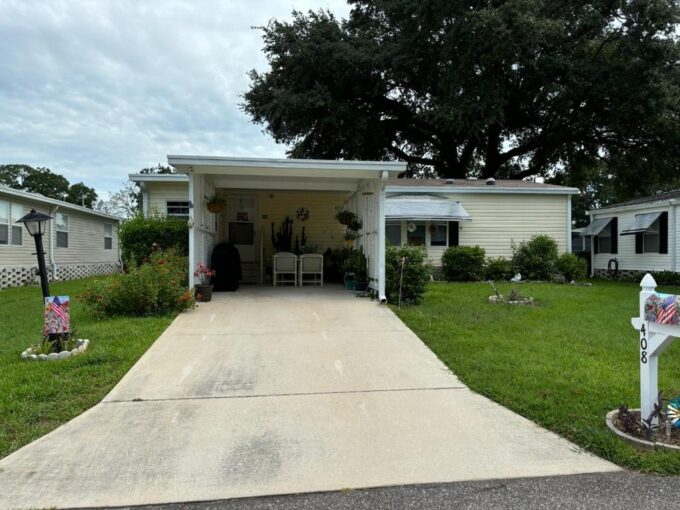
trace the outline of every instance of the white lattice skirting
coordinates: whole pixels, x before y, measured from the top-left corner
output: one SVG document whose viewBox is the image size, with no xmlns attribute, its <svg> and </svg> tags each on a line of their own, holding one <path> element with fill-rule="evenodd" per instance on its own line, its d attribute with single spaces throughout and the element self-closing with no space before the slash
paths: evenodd
<svg viewBox="0 0 680 510">
<path fill-rule="evenodd" d="M 102 264 L 81 264 L 61 265 L 57 266 L 57 280 L 72 280 L 109 274 L 122 271 L 119 265 L 111 263 L 104 263 Z M 37 266 L 0 266 L 0 289 L 35 284 L 39 283 L 38 271 Z M 50 281 L 54 281 L 52 268 L 48 265 L 48 273 Z"/>
</svg>

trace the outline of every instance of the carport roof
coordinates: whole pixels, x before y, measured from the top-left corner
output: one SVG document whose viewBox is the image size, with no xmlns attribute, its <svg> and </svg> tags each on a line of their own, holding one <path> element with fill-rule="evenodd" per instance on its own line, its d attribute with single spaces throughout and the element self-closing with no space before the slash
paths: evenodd
<svg viewBox="0 0 680 510">
<path fill-rule="evenodd" d="M 395 177 L 406 170 L 406 163 L 397 162 L 338 160 L 292 159 L 258 158 L 224 157 L 182 155 L 168 155 L 168 163 L 182 173 L 193 173 L 232 176 L 269 177 L 285 177 L 343 178 L 348 179 L 375 178 L 383 171 L 387 172 L 387 177 Z"/>
</svg>

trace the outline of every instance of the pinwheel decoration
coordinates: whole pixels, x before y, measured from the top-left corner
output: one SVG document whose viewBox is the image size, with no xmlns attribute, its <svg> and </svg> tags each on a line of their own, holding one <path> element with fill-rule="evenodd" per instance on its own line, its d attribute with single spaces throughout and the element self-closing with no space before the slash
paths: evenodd
<svg viewBox="0 0 680 510">
<path fill-rule="evenodd" d="M 669 402 L 666 411 L 667 415 L 667 419 L 670 421 L 674 428 L 680 428 L 680 397 L 677 397 Z"/>
</svg>

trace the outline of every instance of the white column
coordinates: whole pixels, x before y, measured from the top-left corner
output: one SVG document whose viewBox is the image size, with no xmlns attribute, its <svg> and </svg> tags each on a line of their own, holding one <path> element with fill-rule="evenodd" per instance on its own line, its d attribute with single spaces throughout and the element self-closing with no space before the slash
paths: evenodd
<svg viewBox="0 0 680 510">
<path fill-rule="evenodd" d="M 572 253 L 572 196 L 567 194 L 567 226 L 566 224 L 567 230 L 567 253 Z"/>
<path fill-rule="evenodd" d="M 385 234 L 385 184 L 387 177 L 387 172 L 382 170 L 380 178 L 377 184 L 378 202 L 377 220 L 378 224 L 377 234 L 378 278 L 378 286 L 379 300 L 386 304 L 385 286 L 386 288 L 386 273 L 385 268 L 386 264 L 385 245 L 386 247 Z"/>
<path fill-rule="evenodd" d="M 196 236 L 195 214 L 196 206 L 194 202 L 195 176 L 192 169 L 189 174 L 188 198 L 191 203 L 189 218 L 189 269 L 189 286 L 192 290 L 194 286 L 194 280 L 193 273 L 196 266 L 195 254 Z"/>
</svg>

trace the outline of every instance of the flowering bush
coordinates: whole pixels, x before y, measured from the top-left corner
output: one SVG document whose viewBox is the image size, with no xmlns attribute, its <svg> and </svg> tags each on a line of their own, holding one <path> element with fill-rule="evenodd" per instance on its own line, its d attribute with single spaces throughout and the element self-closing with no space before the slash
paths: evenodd
<svg viewBox="0 0 680 510">
<path fill-rule="evenodd" d="M 81 297 L 86 306 L 100 316 L 114 316 L 118 315 L 135 316 L 146 316 L 186 310 L 193 307 L 194 300 L 191 292 L 188 288 L 187 259 L 178 255 L 172 250 L 154 252 L 150 255 L 148 262 L 140 266 L 133 265 L 127 273 L 117 274 L 98 279 L 89 284 Z"/>
<path fill-rule="evenodd" d="M 201 285 L 209 285 L 212 277 L 217 273 L 213 270 L 203 263 L 199 263 L 196 270 L 193 272 L 194 277 L 200 279 Z"/>
</svg>

